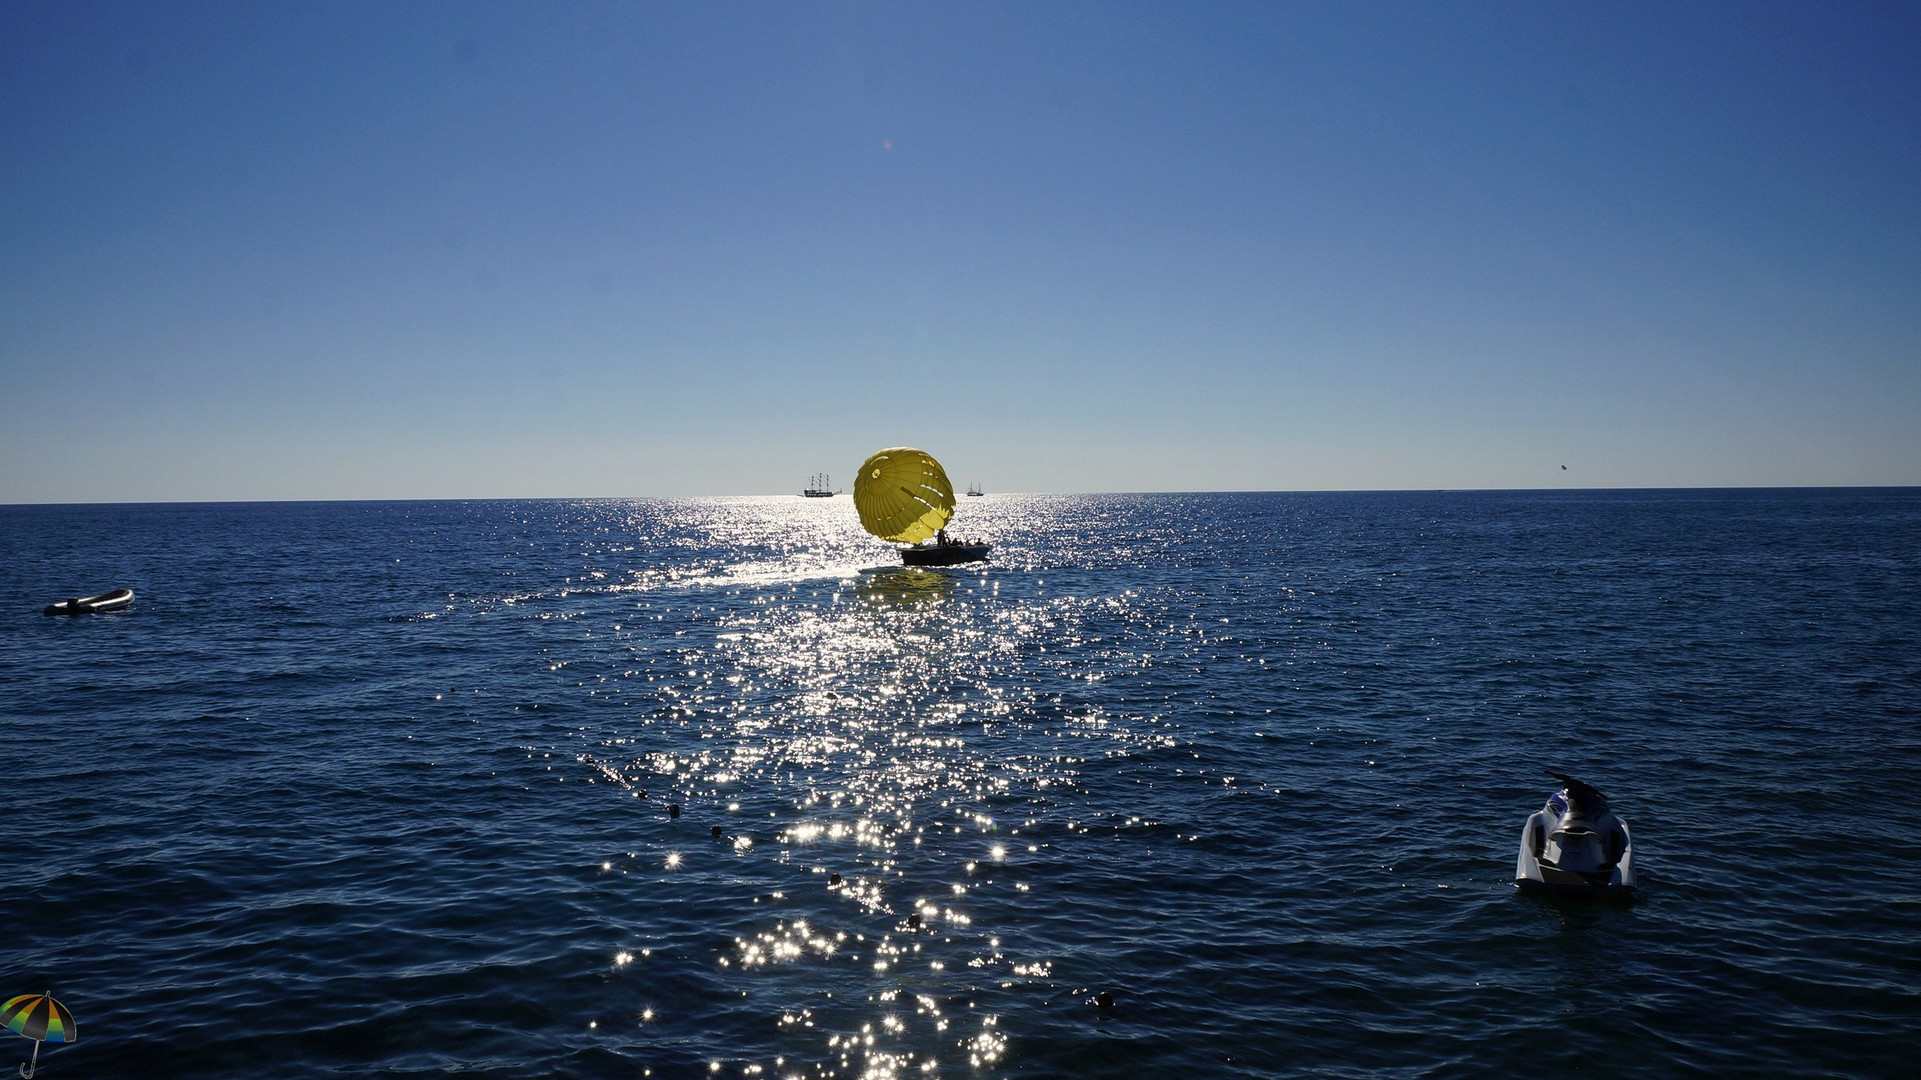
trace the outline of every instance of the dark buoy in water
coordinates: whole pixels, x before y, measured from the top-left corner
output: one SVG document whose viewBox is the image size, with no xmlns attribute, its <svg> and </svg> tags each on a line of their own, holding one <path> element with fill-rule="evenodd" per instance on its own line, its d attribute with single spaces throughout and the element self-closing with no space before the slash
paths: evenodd
<svg viewBox="0 0 1921 1080">
<path fill-rule="evenodd" d="M 677 803 L 671 803 L 667 806 L 670 818 L 677 819 L 681 813 L 681 806 Z"/>
<path fill-rule="evenodd" d="M 911 928 L 918 929 L 922 926 L 922 915 L 917 911 L 910 914 L 907 919 L 908 924 Z"/>
<path fill-rule="evenodd" d="M 723 834 L 723 830 L 721 826 L 716 825 L 711 828 L 711 834 L 714 839 L 720 839 Z"/>
<path fill-rule="evenodd" d="M 829 882 L 830 887 L 838 886 L 842 884 L 842 877 L 840 873 L 836 872 L 830 873 Z"/>
<path fill-rule="evenodd" d="M 1109 992 L 1104 990 L 1095 995 L 1095 1004 L 1102 1009 L 1108 1009 L 1113 1007 L 1114 1001 L 1113 995 Z"/>
</svg>

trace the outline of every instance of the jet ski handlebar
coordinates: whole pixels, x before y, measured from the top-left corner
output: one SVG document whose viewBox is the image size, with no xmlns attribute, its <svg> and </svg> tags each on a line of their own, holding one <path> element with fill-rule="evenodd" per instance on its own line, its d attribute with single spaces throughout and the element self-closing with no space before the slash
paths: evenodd
<svg viewBox="0 0 1921 1080">
<path fill-rule="evenodd" d="M 1607 797 L 1597 789 L 1586 783 L 1560 772 L 1548 770 L 1548 774 L 1561 782 L 1568 798 L 1570 811 L 1581 815 L 1598 817 L 1609 809 Z"/>
</svg>

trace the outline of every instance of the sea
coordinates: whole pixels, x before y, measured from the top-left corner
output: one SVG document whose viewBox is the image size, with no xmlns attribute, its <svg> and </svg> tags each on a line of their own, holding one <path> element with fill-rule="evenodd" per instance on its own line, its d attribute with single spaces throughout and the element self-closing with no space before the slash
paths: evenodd
<svg viewBox="0 0 1921 1080">
<path fill-rule="evenodd" d="M 42 1077 L 1117 1078 L 1914 1077 L 1921 1048 L 1921 488 L 1080 495 L 963 498 L 953 531 L 994 543 L 989 563 L 917 570 L 861 531 L 848 497 L 37 506 L 0 507 L 0 997 L 50 992 L 73 1012 L 79 1040 L 39 1047 Z M 1633 831 L 1641 895 L 1630 905 L 1535 898 L 1512 884 L 1522 823 L 1557 786 L 1552 769 L 1600 787 Z M 46 618 L 46 603 L 125 585 L 138 595 L 123 613 Z M 0 1030 L 0 1049 L 27 1061 L 35 1046 Z"/>
</svg>

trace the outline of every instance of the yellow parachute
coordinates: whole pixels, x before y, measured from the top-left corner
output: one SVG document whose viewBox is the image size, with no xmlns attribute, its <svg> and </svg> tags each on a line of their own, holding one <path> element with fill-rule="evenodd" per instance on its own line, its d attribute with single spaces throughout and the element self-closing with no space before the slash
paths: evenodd
<svg viewBox="0 0 1921 1080">
<path fill-rule="evenodd" d="M 854 484 L 853 499 L 863 527 L 871 534 L 890 541 L 917 543 L 933 536 L 951 520 L 955 506 L 953 489 L 941 465 L 923 450 L 907 447 L 893 447 L 876 452 L 862 464 Z"/>
</svg>

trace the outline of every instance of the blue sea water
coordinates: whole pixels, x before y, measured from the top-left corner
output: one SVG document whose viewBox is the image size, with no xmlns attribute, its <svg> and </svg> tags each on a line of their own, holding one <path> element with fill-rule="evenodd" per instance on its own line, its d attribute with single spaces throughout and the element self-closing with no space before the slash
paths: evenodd
<svg viewBox="0 0 1921 1080">
<path fill-rule="evenodd" d="M 859 530 L 846 498 L 0 507 L 0 791 L 9 828 L 0 862 L 0 996 L 51 990 L 76 1014 L 81 1041 L 42 1049 L 44 1077 L 1157 1077 L 1907 1077 L 1921 1058 L 1921 490 L 1885 489 L 982 497 L 963 501 L 959 528 L 998 544 L 986 567 L 908 570 Z M 1601 786 L 1634 829 L 1644 896 L 1627 908 L 1535 900 L 1510 884 L 1521 823 L 1553 786 L 1551 767 Z M 47 619 L 44 603 L 123 584 L 139 594 L 125 614 Z"/>
</svg>

